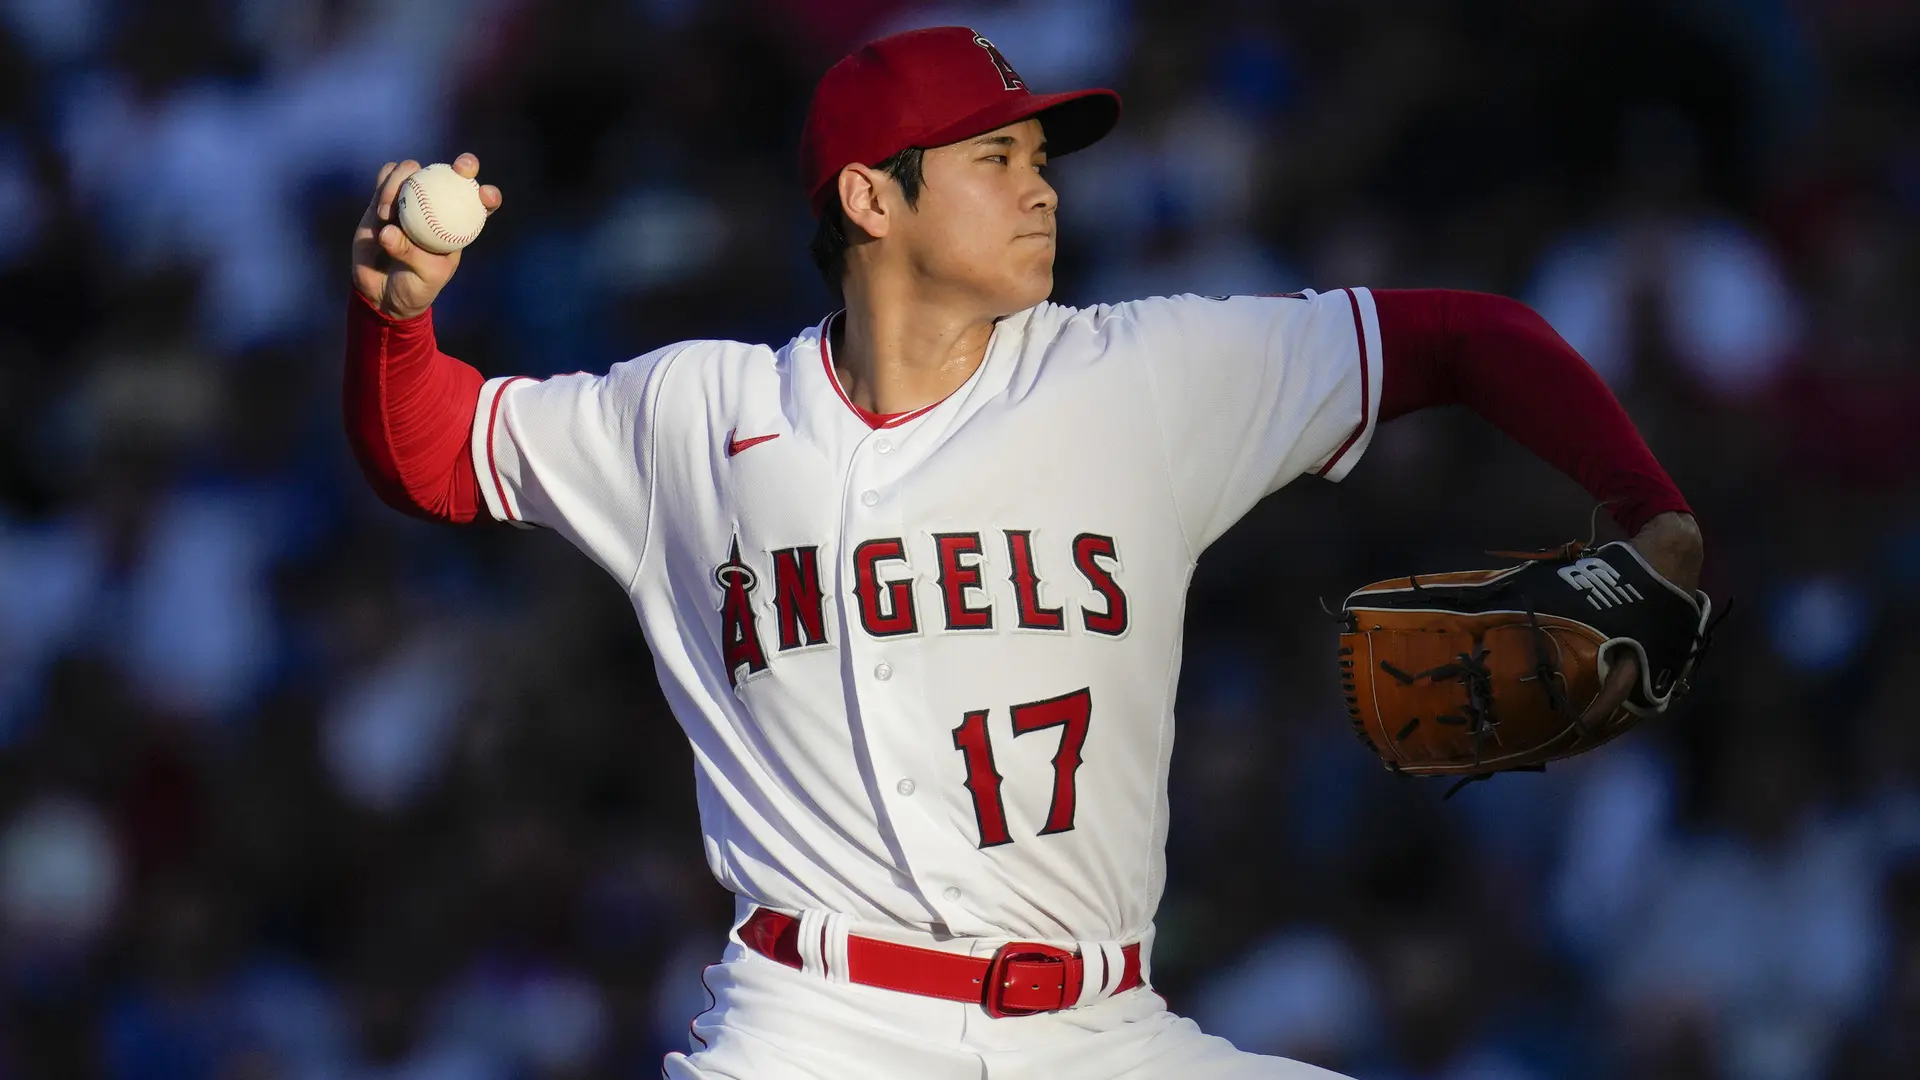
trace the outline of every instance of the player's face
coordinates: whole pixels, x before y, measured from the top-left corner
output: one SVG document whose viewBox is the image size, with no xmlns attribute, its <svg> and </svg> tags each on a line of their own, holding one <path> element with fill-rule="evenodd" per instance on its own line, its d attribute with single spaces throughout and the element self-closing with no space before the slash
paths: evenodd
<svg viewBox="0 0 1920 1080">
<path fill-rule="evenodd" d="M 922 275 L 978 299 L 983 309 L 994 315 L 1010 314 L 1043 301 L 1052 292 L 1058 194 L 1042 176 L 1048 153 L 1040 121 L 1030 118 L 964 141 L 926 151 L 923 166 L 924 182 L 916 210 L 902 216 L 902 232 L 913 263 Z"/>
</svg>

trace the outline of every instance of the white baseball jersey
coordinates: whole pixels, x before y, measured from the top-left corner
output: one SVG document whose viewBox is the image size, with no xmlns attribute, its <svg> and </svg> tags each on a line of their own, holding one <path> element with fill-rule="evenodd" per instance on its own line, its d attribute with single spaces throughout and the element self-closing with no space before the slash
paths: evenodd
<svg viewBox="0 0 1920 1080">
<path fill-rule="evenodd" d="M 1305 472 L 1339 480 L 1366 449 L 1378 415 L 1381 351 L 1372 297 L 1358 289 L 1271 297 L 1174 297 L 1079 309 L 1045 303 L 999 321 L 978 371 L 944 401 L 873 427 L 838 386 L 824 322 L 779 348 L 724 341 L 681 342 L 594 374 L 487 381 L 476 414 L 471 450 L 489 510 L 498 519 L 560 531 L 626 587 L 650 644 L 664 692 L 693 746 L 707 859 L 716 878 L 740 896 L 778 909 L 840 912 L 860 923 L 966 936 L 1116 942 L 1145 934 L 1163 891 L 1169 762 L 1186 590 L 1199 553 L 1260 499 Z"/>
</svg>

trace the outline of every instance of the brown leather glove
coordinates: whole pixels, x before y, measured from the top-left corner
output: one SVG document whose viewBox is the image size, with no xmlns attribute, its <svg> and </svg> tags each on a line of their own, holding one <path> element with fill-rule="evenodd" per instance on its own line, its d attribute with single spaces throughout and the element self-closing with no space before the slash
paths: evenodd
<svg viewBox="0 0 1920 1080">
<path fill-rule="evenodd" d="M 1339 652 L 1343 691 L 1356 733 L 1393 770 L 1414 775 L 1456 775 L 1478 780 L 1499 771 L 1544 768 L 1546 763 L 1593 749 L 1632 728 L 1643 717 L 1663 712 L 1685 691 L 1709 641 L 1711 602 L 1704 592 L 1687 593 L 1654 571 L 1628 542 L 1613 542 L 1591 551 L 1577 541 L 1551 552 L 1491 554 L 1527 560 L 1511 567 L 1390 579 L 1355 590 L 1342 607 Z M 1626 703 L 1607 716 L 1584 718 L 1622 649 L 1638 653 L 1640 676 Z"/>
</svg>

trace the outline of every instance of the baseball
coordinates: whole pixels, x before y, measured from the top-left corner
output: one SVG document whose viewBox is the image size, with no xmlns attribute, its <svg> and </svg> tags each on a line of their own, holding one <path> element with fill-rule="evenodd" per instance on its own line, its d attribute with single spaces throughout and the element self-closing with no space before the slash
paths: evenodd
<svg viewBox="0 0 1920 1080">
<path fill-rule="evenodd" d="M 438 254 L 448 254 L 465 247 L 479 235 L 486 221 L 486 212 L 480 197 L 477 181 L 458 174 L 450 164 L 438 163 L 421 169 L 408 177 L 398 192 L 395 204 L 398 223 L 411 241 L 422 249 Z"/>
</svg>

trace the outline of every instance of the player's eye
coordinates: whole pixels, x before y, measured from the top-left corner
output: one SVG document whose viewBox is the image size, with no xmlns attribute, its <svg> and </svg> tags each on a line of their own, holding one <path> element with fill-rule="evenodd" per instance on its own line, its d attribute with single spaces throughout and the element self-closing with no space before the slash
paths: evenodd
<svg viewBox="0 0 1920 1080">
<path fill-rule="evenodd" d="M 1005 165 L 1009 159 L 1004 155 L 989 155 L 981 160 L 997 162 Z"/>
</svg>

